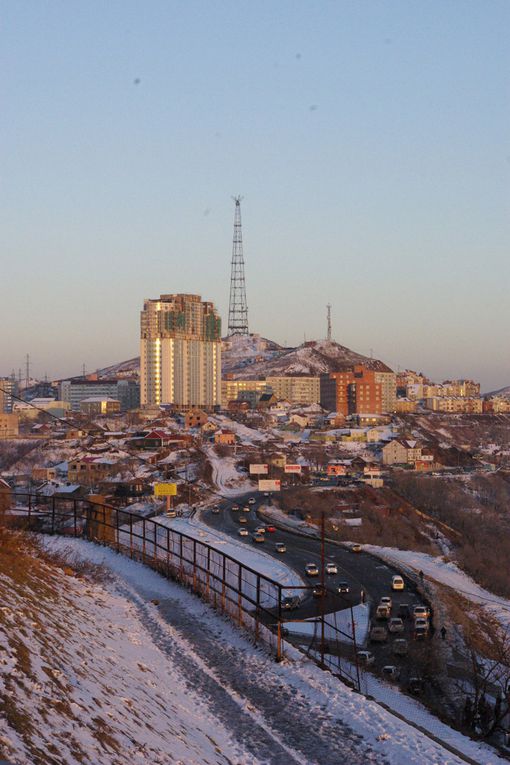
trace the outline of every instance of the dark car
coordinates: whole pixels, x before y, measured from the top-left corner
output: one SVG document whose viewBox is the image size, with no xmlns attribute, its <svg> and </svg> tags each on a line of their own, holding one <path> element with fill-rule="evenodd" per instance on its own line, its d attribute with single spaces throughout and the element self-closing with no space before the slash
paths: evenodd
<svg viewBox="0 0 510 765">
<path fill-rule="evenodd" d="M 349 585 L 348 582 L 344 581 L 340 581 L 338 584 L 338 593 L 345 594 L 349 593 L 350 591 Z"/>
<path fill-rule="evenodd" d="M 420 695 L 423 691 L 424 687 L 424 684 L 422 679 L 418 677 L 412 677 L 409 679 L 408 688 L 409 692 L 416 695 Z"/>
<path fill-rule="evenodd" d="M 400 604 L 398 608 L 398 617 L 399 617 L 403 619 L 410 619 L 412 614 L 410 605 L 403 603 L 405 604 Z"/>
<path fill-rule="evenodd" d="M 325 597 L 327 593 L 326 589 L 323 585 L 319 584 L 317 584 L 313 589 L 313 596 L 317 598 Z"/>
<path fill-rule="evenodd" d="M 285 596 L 281 602 L 281 606 L 283 610 L 292 610 L 298 608 L 300 603 L 300 599 L 299 596 Z"/>
</svg>

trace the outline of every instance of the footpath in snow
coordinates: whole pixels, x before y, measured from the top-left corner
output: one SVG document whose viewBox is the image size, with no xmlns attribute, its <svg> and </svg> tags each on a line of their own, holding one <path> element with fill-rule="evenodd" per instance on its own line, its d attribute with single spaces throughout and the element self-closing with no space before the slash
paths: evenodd
<svg viewBox="0 0 510 765">
<path fill-rule="evenodd" d="M 222 762 L 260 763 L 266 765 L 411 765 L 458 765 L 464 761 L 422 733 L 389 713 L 376 703 L 350 690 L 329 673 L 321 671 L 314 663 L 289 646 L 286 661 L 278 665 L 263 651 L 256 648 L 246 637 L 197 598 L 143 566 L 111 551 L 82 541 L 50 537 L 45 542 L 50 549 L 71 549 L 76 557 L 105 565 L 115 575 L 108 587 L 131 602 L 146 633 L 138 637 L 148 654 L 158 650 L 179 674 L 179 682 L 188 685 L 192 699 L 200 699 L 198 709 L 203 730 L 206 721 L 218 721 L 216 740 L 231 742 Z M 475 743 L 452 731 L 449 740 L 474 762 L 486 765 L 502 765 L 503 761 L 488 748 Z M 193 755 L 180 757 L 182 763 L 212 763 L 220 760 Z M 152 677 L 157 689 L 158 680 L 168 687 L 166 671 Z M 196 715 L 190 714 L 189 724 L 182 720 L 180 729 L 194 726 Z M 239 755 L 227 760 L 235 741 L 238 746 Z M 122 653 L 122 642 L 116 642 L 115 652 Z M 160 756 L 148 762 L 169 762 Z M 134 691 L 132 701 L 136 709 L 137 695 Z M 157 723 L 152 722 L 154 734 L 158 733 Z M 158 607 L 150 602 L 158 598 Z"/>
</svg>

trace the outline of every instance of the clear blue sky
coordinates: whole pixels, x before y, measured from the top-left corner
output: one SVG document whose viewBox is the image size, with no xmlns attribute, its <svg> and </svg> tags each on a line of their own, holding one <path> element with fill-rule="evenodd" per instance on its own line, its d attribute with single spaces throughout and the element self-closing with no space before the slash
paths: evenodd
<svg viewBox="0 0 510 765">
<path fill-rule="evenodd" d="M 16 1 L 2 3 L 0 60 L 2 120 L 0 375 L 18 368 L 29 351 L 35 374 L 68 375 L 138 354 L 139 313 L 144 298 L 167 292 L 196 292 L 217 303 L 226 327 L 233 214 L 232 194 L 243 194 L 243 222 L 250 329 L 287 344 L 326 335 L 325 304 L 332 303 L 334 339 L 354 349 L 376 355 L 391 365 L 422 370 L 437 378 L 474 376 L 488 389 L 510 384 L 509 342 L 510 4 L 507 0 L 267 1 L 247 2 L 91 0 Z"/>
</svg>

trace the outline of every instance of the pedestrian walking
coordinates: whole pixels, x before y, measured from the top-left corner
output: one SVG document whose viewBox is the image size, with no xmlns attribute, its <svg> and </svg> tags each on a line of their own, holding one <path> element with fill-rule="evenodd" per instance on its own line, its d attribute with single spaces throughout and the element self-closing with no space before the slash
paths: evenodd
<svg viewBox="0 0 510 765">
<path fill-rule="evenodd" d="M 442 640 L 445 640 L 447 632 L 446 628 L 443 624 L 440 631 Z"/>
</svg>

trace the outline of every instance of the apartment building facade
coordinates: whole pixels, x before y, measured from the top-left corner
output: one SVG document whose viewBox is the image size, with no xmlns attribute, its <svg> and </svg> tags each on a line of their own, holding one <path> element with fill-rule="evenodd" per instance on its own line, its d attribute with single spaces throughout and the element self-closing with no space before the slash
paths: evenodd
<svg viewBox="0 0 510 765">
<path fill-rule="evenodd" d="M 140 407 L 140 385 L 133 380 L 119 379 L 98 380 L 96 379 L 76 378 L 60 382 L 60 399 L 70 404 L 71 411 L 80 411 L 82 401 L 92 397 L 97 398 L 110 398 L 119 400 L 121 411 L 126 411 Z"/>
<path fill-rule="evenodd" d="M 187 294 L 165 294 L 156 299 L 146 299 L 141 314 L 140 364 L 141 382 L 141 405 L 174 404 L 182 408 L 201 407 L 209 410 L 221 406 L 221 320 L 212 302 L 204 302 L 199 295 Z"/>
</svg>

